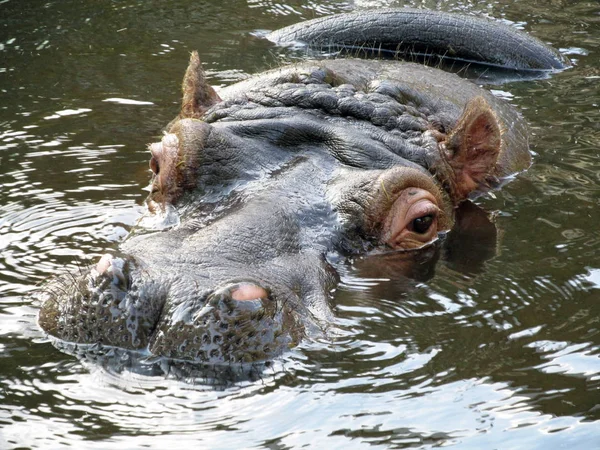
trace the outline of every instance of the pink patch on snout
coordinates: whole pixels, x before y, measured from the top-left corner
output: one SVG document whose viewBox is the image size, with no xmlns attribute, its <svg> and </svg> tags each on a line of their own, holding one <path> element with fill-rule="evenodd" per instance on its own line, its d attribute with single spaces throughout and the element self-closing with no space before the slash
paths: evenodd
<svg viewBox="0 0 600 450">
<path fill-rule="evenodd" d="M 249 301 L 268 297 L 267 291 L 263 288 L 253 284 L 241 284 L 238 288 L 231 292 L 231 296 L 234 300 L 241 301 Z"/>
<path fill-rule="evenodd" d="M 112 259 L 112 255 L 106 254 L 101 257 L 95 268 L 98 273 L 98 274 L 102 275 L 103 274 L 107 271 L 111 264 Z"/>
</svg>

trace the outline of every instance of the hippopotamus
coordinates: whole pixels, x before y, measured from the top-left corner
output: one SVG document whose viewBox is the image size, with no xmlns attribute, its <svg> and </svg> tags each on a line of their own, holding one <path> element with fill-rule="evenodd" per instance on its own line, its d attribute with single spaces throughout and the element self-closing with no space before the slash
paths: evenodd
<svg viewBox="0 0 600 450">
<path fill-rule="evenodd" d="M 566 66 L 557 52 L 522 32 L 490 20 L 423 10 L 389 10 L 339 15 L 307 22 L 272 33 L 268 38 L 280 45 L 302 45 L 329 53 L 343 51 L 345 57 L 310 60 L 265 72 L 216 92 L 207 81 L 197 54 L 193 52 L 184 78 L 181 113 L 166 126 L 161 141 L 149 145 L 152 178 L 144 216 L 117 249 L 80 273 L 60 276 L 46 286 L 38 324 L 54 341 L 141 351 L 149 355 L 202 364 L 252 363 L 274 359 L 308 336 L 323 333 L 334 318 L 331 299 L 339 279 L 337 267 L 349 258 L 381 254 L 389 261 L 410 258 L 439 246 L 455 222 L 455 209 L 466 200 L 496 187 L 531 164 L 526 124 L 516 109 L 472 82 L 438 68 L 398 59 L 409 54 L 442 61 L 544 76 Z M 355 58 L 373 52 L 376 58 Z"/>
</svg>

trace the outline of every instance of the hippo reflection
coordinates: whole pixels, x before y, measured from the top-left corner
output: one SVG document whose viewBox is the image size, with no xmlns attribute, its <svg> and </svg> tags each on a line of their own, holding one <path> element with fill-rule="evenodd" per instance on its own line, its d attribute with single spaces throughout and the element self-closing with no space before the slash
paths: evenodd
<svg viewBox="0 0 600 450">
<path fill-rule="evenodd" d="M 513 108 L 468 81 L 438 69 L 397 61 L 344 59 L 307 62 L 267 72 L 216 93 L 206 82 L 197 54 L 193 52 L 183 83 L 183 103 L 180 115 L 169 124 L 160 143 L 150 144 L 152 180 L 146 215 L 113 256 L 106 256 L 76 280 L 64 276 L 48 288 L 38 321 L 43 329 L 54 337 L 67 342 L 146 350 L 153 355 L 204 363 L 254 362 L 274 358 L 309 334 L 323 329 L 331 319 L 330 296 L 338 281 L 335 265 L 349 256 L 385 253 L 387 276 L 396 261 L 412 261 L 404 254 L 426 254 L 453 225 L 456 207 L 469 196 L 498 185 L 507 176 L 526 168 L 530 162 L 525 125 Z M 563 67 L 559 57 L 540 43 L 510 28 L 488 21 L 474 37 L 470 35 L 481 20 L 447 14 L 405 10 L 391 12 L 338 16 L 286 29 L 271 37 L 279 42 L 303 40 L 324 47 L 403 50 L 424 47 L 442 56 L 533 73 Z M 395 42 L 388 41 L 390 19 L 398 23 L 419 37 L 394 36 Z M 349 44 L 333 30 L 341 24 L 345 34 L 357 37 Z M 440 24 L 438 35 L 425 34 Z M 543 55 L 551 61 L 536 65 Z M 504 32 L 503 39 L 488 39 Z M 479 44 L 482 54 L 473 51 Z"/>
</svg>

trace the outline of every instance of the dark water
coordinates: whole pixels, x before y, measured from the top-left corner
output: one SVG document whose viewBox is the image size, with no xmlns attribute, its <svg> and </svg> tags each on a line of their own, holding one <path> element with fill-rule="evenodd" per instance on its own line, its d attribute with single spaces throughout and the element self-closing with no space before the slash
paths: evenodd
<svg viewBox="0 0 600 450">
<path fill-rule="evenodd" d="M 443 446 L 462 448 L 600 448 L 600 5 L 596 0 L 480 1 L 296 1 L 281 3 L 258 0 L 193 1 L 125 0 L 71 1 L 1 0 L 0 11 L 0 448 L 163 448 L 168 445 L 202 448 L 425 448 Z M 281 359 L 258 380 L 218 390 L 196 383 L 125 373 L 116 375 L 57 351 L 35 325 L 37 305 L 26 297 L 48 276 L 98 257 L 120 240 L 139 216 L 149 176 L 145 146 L 177 112 L 180 80 L 190 51 L 197 48 L 214 85 L 223 86 L 277 64 L 283 57 L 251 34 L 342 10 L 404 5 L 484 13 L 509 22 L 551 43 L 575 62 L 575 67 L 548 80 L 520 82 L 491 87 L 521 110 L 531 125 L 535 166 L 501 190 L 476 201 L 495 216 L 496 234 L 472 238 L 465 252 L 443 256 L 434 270 L 412 281 L 393 277 L 393 268 L 359 260 L 346 265 L 336 297 L 338 323 L 329 341 L 307 342 Z"/>
</svg>

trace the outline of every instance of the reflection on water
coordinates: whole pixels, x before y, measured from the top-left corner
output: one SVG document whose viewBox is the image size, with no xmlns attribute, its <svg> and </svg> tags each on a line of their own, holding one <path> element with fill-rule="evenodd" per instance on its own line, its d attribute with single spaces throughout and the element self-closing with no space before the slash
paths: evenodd
<svg viewBox="0 0 600 450">
<path fill-rule="evenodd" d="M 0 1 L 4 32 L 0 37 L 0 302 L 0 447 L 163 448 L 176 440 L 180 445 L 210 448 L 323 446 L 329 448 L 455 446 L 459 448 L 596 448 L 600 439 L 600 251 L 599 210 L 600 68 L 600 12 L 596 1 L 391 1 L 194 2 L 128 1 L 101 6 L 93 2 L 68 3 Z M 255 36 L 300 20 L 353 9 L 406 4 L 453 11 L 484 12 L 526 30 L 564 50 L 576 67 L 546 80 L 517 82 L 491 88 L 520 108 L 531 126 L 535 165 L 503 189 L 476 201 L 486 212 L 470 206 L 441 248 L 433 248 L 414 265 L 400 258 L 380 257 L 357 259 L 340 265 L 342 282 L 335 295 L 336 321 L 327 340 L 306 342 L 268 367 L 232 378 L 237 382 L 218 386 L 210 383 L 221 376 L 151 361 L 141 370 L 126 352 L 110 354 L 111 364 L 77 359 L 56 350 L 35 325 L 37 305 L 26 296 L 52 274 L 84 266 L 119 242 L 138 218 L 149 176 L 146 149 L 177 110 L 179 83 L 190 50 L 198 49 L 212 83 L 222 87 L 285 60 L 286 56 Z"/>
</svg>

